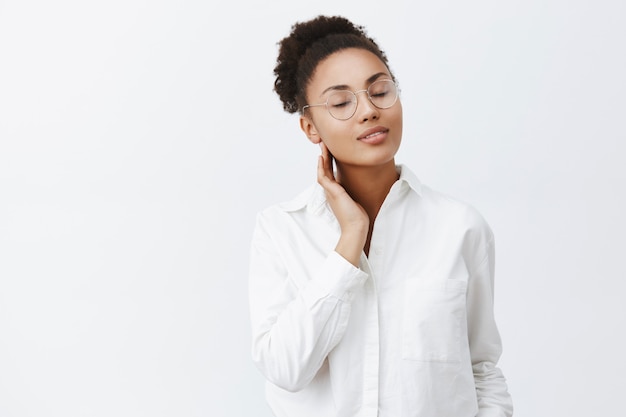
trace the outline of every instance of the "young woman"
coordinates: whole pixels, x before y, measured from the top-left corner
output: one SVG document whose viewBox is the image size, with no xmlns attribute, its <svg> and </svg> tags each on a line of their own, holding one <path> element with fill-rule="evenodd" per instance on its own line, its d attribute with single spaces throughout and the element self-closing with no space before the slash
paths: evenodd
<svg viewBox="0 0 626 417">
<path fill-rule="evenodd" d="M 362 28 L 343 18 L 322 16 L 293 26 L 291 34 L 281 41 L 275 73 L 275 88 L 287 112 L 300 114 L 300 127 L 309 140 L 322 149 L 317 168 L 318 183 L 290 201 L 270 207 L 259 214 L 252 243 L 250 271 L 250 302 L 253 338 L 252 358 L 266 379 L 267 402 L 277 417 L 475 417 L 512 416 L 512 404 L 502 372 L 496 367 L 502 348 L 493 313 L 494 243 L 490 228 L 473 208 L 427 188 L 406 166 L 396 164 L 394 158 L 402 139 L 402 109 L 396 81 L 381 50 Z"/>
</svg>

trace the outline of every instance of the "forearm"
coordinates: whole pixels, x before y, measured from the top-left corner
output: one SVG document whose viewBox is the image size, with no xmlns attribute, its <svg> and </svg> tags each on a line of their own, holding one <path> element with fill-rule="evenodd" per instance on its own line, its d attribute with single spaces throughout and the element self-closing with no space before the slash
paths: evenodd
<svg viewBox="0 0 626 417">
<path fill-rule="evenodd" d="M 481 362 L 473 366 L 474 377 L 477 395 L 479 411 L 476 417 L 511 417 L 513 414 L 513 406 L 511 397 L 504 377 L 501 371 L 494 363 L 488 362 Z"/>
<path fill-rule="evenodd" d="M 494 278 L 495 250 L 493 240 L 491 238 L 486 246 L 486 254 L 481 262 L 476 263 L 470 274 L 470 282 L 467 301 L 470 350 L 479 411 L 476 417 L 512 417 L 513 409 L 512 400 L 504 377 L 501 371 L 497 366 L 502 350 L 501 340 L 494 316 Z"/>
<path fill-rule="evenodd" d="M 250 295 L 253 339 L 252 354 L 254 362 L 268 380 L 284 389 L 295 391 L 304 387 L 312 380 L 330 351 L 339 342 L 347 327 L 350 313 L 350 304 L 355 289 L 361 286 L 368 276 L 346 261 L 340 254 L 332 252 L 309 282 L 298 289 L 288 277 L 289 273 L 280 267 L 280 258 L 258 245 L 252 256 L 250 283 Z"/>
<path fill-rule="evenodd" d="M 269 317 L 255 329 L 252 352 L 253 360 L 267 379 L 274 384 L 289 391 L 297 391 L 303 388 L 312 380 L 330 351 L 341 339 L 347 325 L 351 305 L 340 300 L 323 297 L 312 303 L 308 299 L 317 297 L 313 291 L 304 290 L 276 317 Z"/>
<path fill-rule="evenodd" d="M 363 230 L 360 228 L 356 228 L 344 231 L 343 230 L 336 246 L 335 251 L 349 262 L 356 267 L 358 267 L 361 255 L 363 251 L 367 234 L 367 229 Z"/>
</svg>

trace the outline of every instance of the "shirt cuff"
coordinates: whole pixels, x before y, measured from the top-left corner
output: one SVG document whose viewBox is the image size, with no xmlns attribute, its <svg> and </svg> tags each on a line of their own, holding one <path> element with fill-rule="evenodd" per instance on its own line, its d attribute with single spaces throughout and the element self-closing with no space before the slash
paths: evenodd
<svg viewBox="0 0 626 417">
<path fill-rule="evenodd" d="M 321 289 L 324 293 L 331 295 L 344 301 L 350 301 L 353 296 L 353 292 L 361 288 L 368 278 L 368 274 L 357 268 L 335 251 L 332 251 L 318 272 L 314 281 L 316 286 Z"/>
</svg>

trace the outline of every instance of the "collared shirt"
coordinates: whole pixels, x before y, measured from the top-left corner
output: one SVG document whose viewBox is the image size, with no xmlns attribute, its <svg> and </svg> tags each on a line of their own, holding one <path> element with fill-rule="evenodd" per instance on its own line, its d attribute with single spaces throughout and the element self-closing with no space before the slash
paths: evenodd
<svg viewBox="0 0 626 417">
<path fill-rule="evenodd" d="M 252 333 L 252 359 L 267 380 L 265 397 L 276 417 L 503 417 L 512 415 L 512 404 L 503 375 L 497 365 L 501 352 L 501 340 L 493 317 L 494 273 L 494 242 L 491 230 L 479 213 L 471 207 L 434 191 L 421 183 L 407 167 L 399 165 L 400 178 L 391 188 L 375 220 L 368 257 L 362 253 L 358 269 L 333 250 L 340 236 L 340 228 L 320 186 L 316 184 L 292 201 L 273 206 L 259 213 L 251 247 L 249 292 Z"/>
</svg>

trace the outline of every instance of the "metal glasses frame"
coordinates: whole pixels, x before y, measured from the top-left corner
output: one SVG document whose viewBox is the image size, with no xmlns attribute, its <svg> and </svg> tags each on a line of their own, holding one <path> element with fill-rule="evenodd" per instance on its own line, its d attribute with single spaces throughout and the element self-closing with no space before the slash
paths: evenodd
<svg viewBox="0 0 626 417">
<path fill-rule="evenodd" d="M 348 117 L 344 118 L 339 118 L 332 114 L 332 113 L 328 107 L 328 103 L 330 96 L 327 98 L 326 102 L 317 104 L 308 104 L 302 107 L 302 114 L 307 108 L 314 107 L 325 106 L 330 115 L 334 118 L 338 120 L 348 120 L 353 117 L 356 112 L 358 105 L 357 94 L 365 92 L 370 102 L 377 108 L 382 109 L 386 109 L 392 107 L 396 103 L 399 96 L 399 89 L 396 82 L 390 79 L 385 79 L 383 80 L 378 80 L 374 82 L 366 89 L 354 91 L 346 90 L 338 90 L 334 92 L 331 95 L 338 93 L 343 93 L 347 92 L 353 95 L 354 108 L 352 112 Z M 396 94 L 394 100 L 390 105 L 383 107 L 379 106 L 374 103 L 370 94 L 370 88 L 378 83 L 382 82 L 391 82 L 395 86 L 396 90 Z"/>
</svg>

